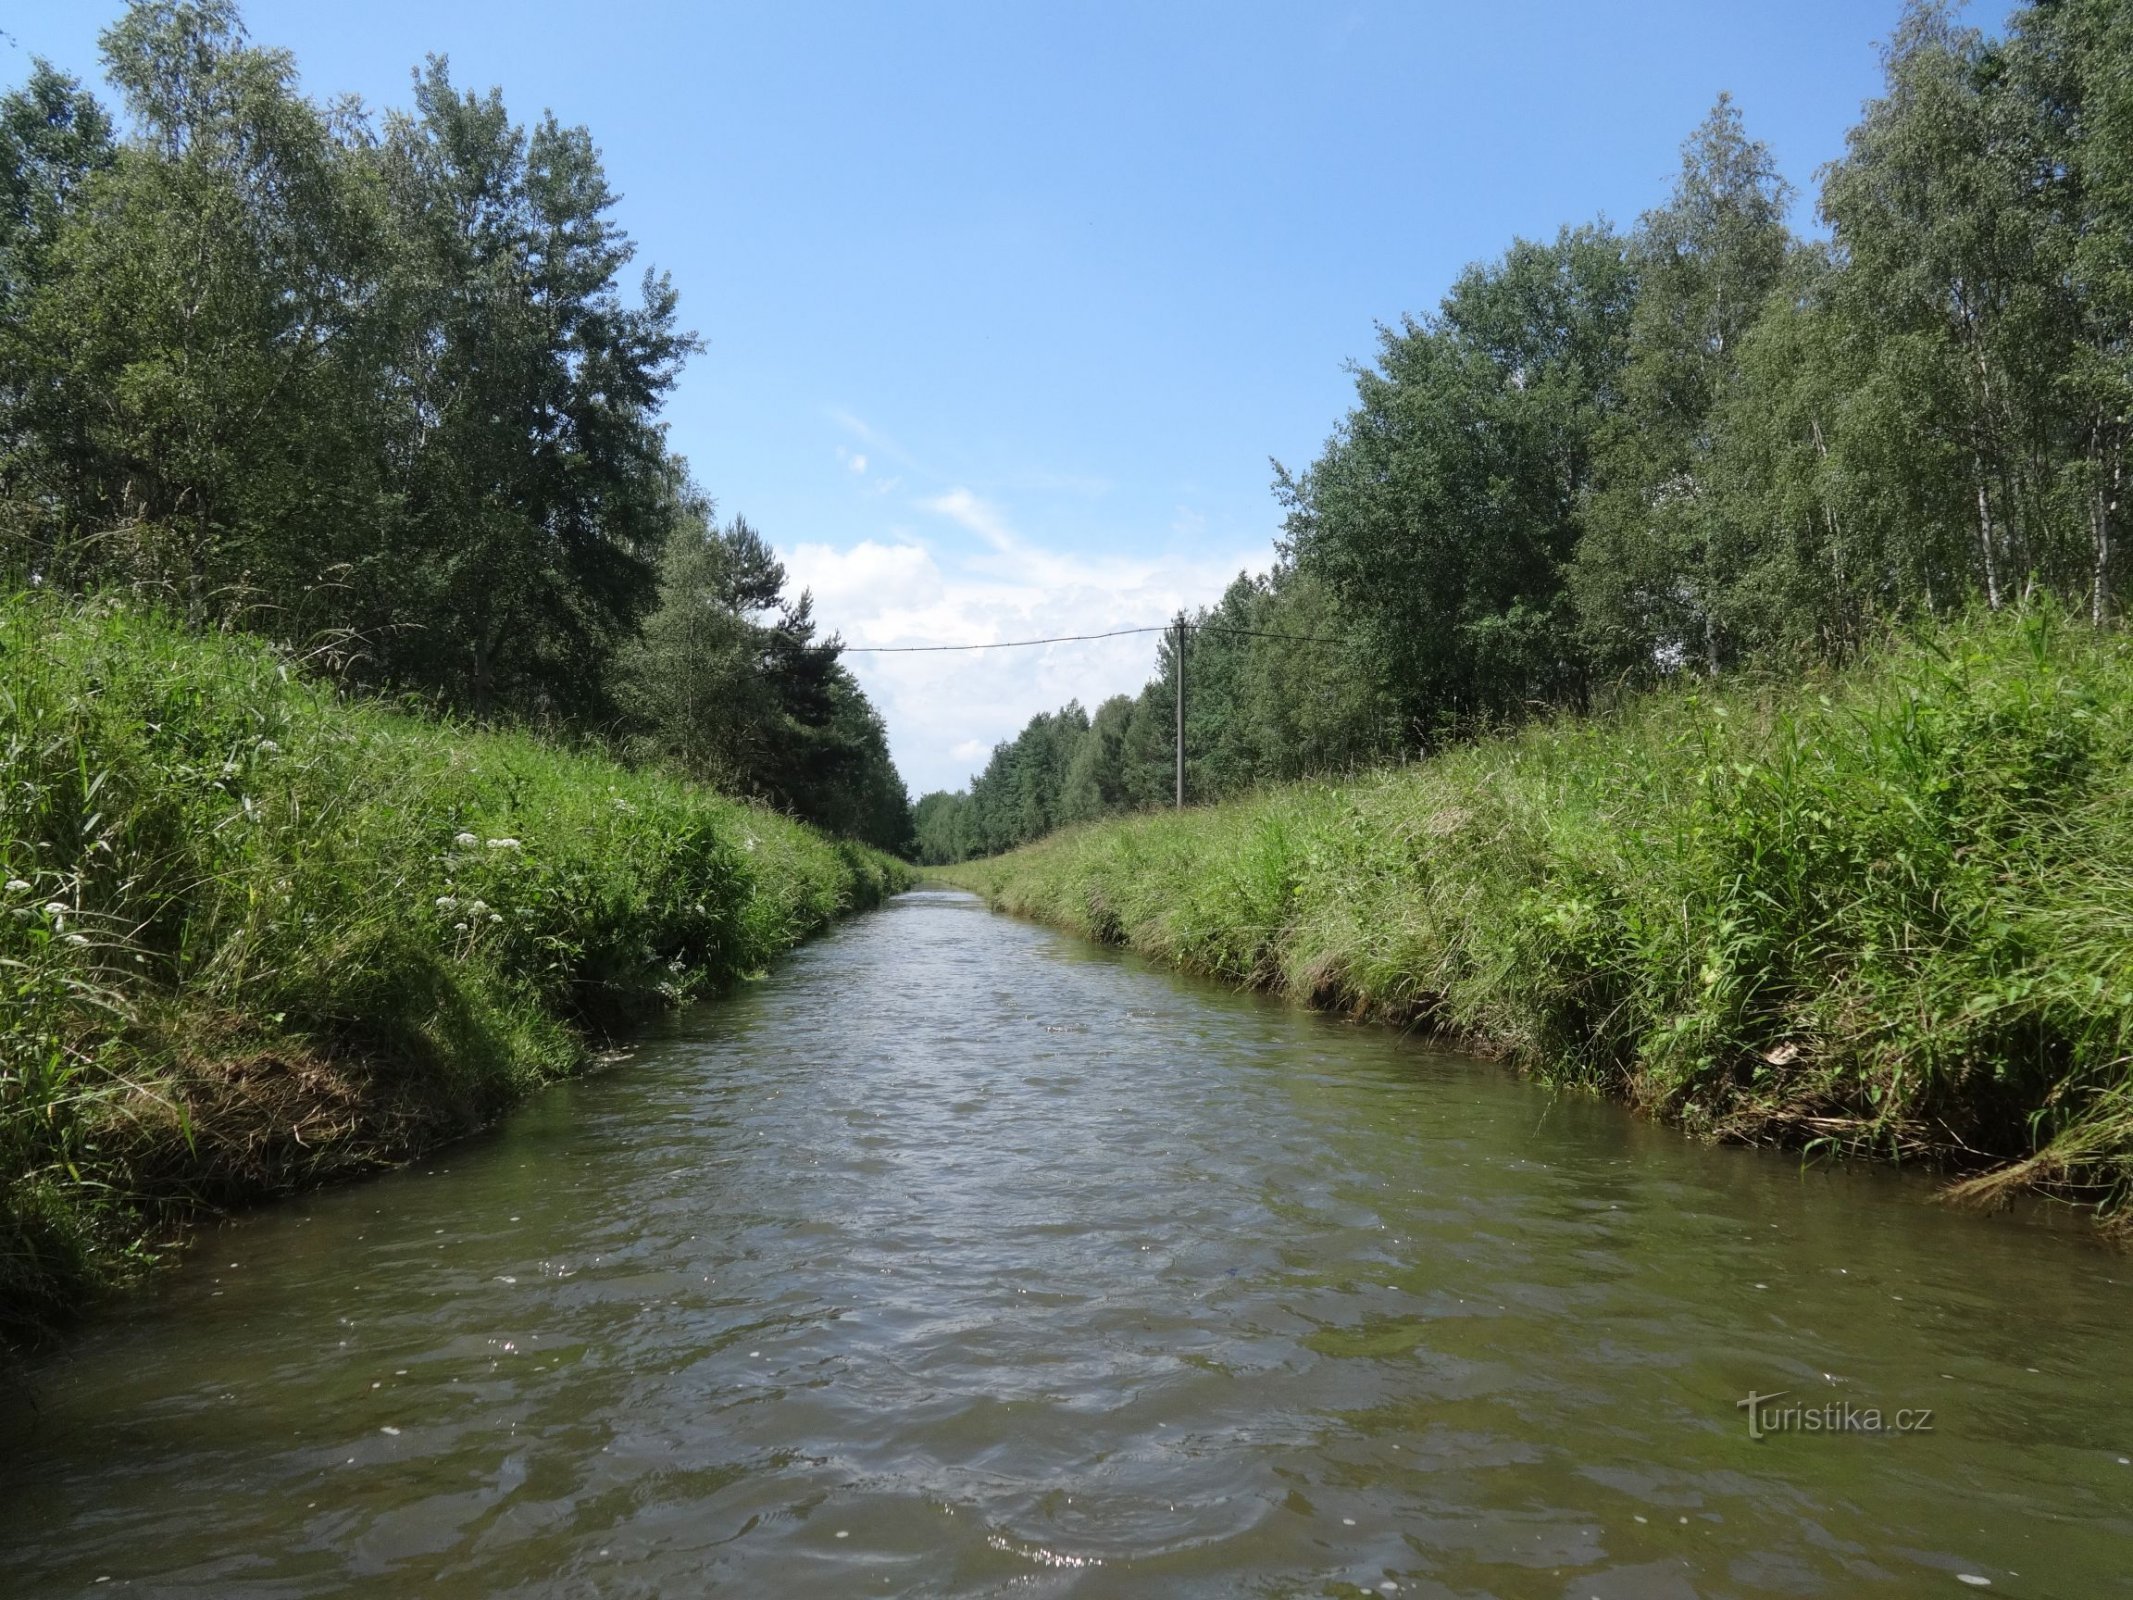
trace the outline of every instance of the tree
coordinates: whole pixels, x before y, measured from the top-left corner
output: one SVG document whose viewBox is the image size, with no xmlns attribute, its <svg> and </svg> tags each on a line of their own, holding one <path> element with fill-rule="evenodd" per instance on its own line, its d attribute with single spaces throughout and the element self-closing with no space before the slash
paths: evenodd
<svg viewBox="0 0 2133 1600">
<path fill-rule="evenodd" d="M 1126 810 L 1130 805 L 1126 763 L 1135 707 L 1132 697 L 1117 695 L 1104 700 L 1089 719 L 1086 732 L 1073 749 L 1057 811 L 1062 822 L 1090 821 Z"/>
<path fill-rule="evenodd" d="M 2064 553 L 2050 530 L 2055 386 L 2066 365 L 2072 321 L 2044 222 L 2049 187 L 2035 181 L 2048 155 L 2033 108 L 2011 91 L 1999 52 L 1976 30 L 1957 28 L 1939 4 L 1912 4 L 1887 52 L 1888 89 L 1848 136 L 1846 157 L 1826 174 L 1821 208 L 1845 257 L 1836 306 L 1874 345 L 1884 411 L 1857 413 L 1855 426 L 1905 438 L 1916 454 L 1915 517 L 1922 523 L 1971 528 L 1971 559 L 1949 579 L 1978 588 L 1990 606 L 2001 606 L 2032 572 L 2056 584 L 2068 577 Z"/>
<path fill-rule="evenodd" d="M 1378 366 L 1357 372 L 1358 402 L 1317 463 L 1299 477 L 1277 470 L 1277 491 L 1287 507 L 1284 549 L 1303 573 L 1324 584 L 1382 661 L 1412 743 L 1426 742 L 1472 721 L 1516 713 L 1532 702 L 1578 700 L 1588 677 L 1575 640 L 1563 576 L 1580 537 L 1599 424 L 1615 402 L 1634 284 L 1621 242 L 1602 225 L 1564 230 L 1551 245 L 1520 241 L 1500 262 L 1463 273 L 1433 319 L 1381 330 Z"/>
<path fill-rule="evenodd" d="M 667 445 L 658 410 L 696 340 L 678 327 L 672 284 L 646 272 L 633 299 L 619 285 L 634 255 L 589 133 L 545 116 L 529 130 L 511 121 L 499 92 L 460 93 L 440 58 L 416 76 L 413 111 L 387 116 L 381 135 L 354 102 L 322 106 L 301 95 L 290 55 L 250 43 L 231 0 L 137 0 L 102 37 L 105 66 L 128 111 L 125 138 L 80 86 L 41 63 L 0 108 L 0 525 L 18 581 L 125 589 L 180 608 L 198 626 L 245 626 L 330 655 L 347 682 L 423 695 L 476 716 L 560 723 L 583 735 L 624 731 L 639 753 L 897 849 L 909 841 L 908 805 L 875 713 L 762 541 L 739 521 L 720 532 Z"/>
<path fill-rule="evenodd" d="M 636 305 L 625 301 L 616 284 L 635 247 L 608 216 L 615 203 L 589 134 L 545 116 L 530 132 L 510 121 L 500 95 L 457 92 L 440 57 L 415 80 L 415 111 L 389 117 L 380 162 L 401 247 L 400 278 L 409 306 L 394 367 L 408 430 L 399 453 L 401 514 L 359 577 L 373 613 L 406 619 L 382 646 L 390 677 L 430 684 L 449 701 L 472 708 L 595 716 L 606 661 L 655 603 L 659 551 L 674 526 L 676 502 L 657 408 L 697 340 L 676 326 L 677 297 L 667 277 L 645 273 Z"/>
<path fill-rule="evenodd" d="M 2007 52 L 2009 84 L 2034 108 L 2038 141 L 2043 147 L 2041 194 L 2049 208 L 2045 256 L 2061 274 L 2072 306 L 2071 350 L 2060 393 L 2070 437 L 2061 466 L 2062 486 L 2086 539 L 2088 601 L 2092 620 L 2100 625 L 2110 610 L 2120 562 L 2117 530 L 2124 516 L 2129 442 L 2133 442 L 2133 70 L 2133 12 L 2111 0 L 2060 0 L 2019 11 Z"/>
<path fill-rule="evenodd" d="M 45 217 L 32 231 L 40 270 L 11 308 L 12 426 L 9 477 L 55 579 L 117 578 L 174 597 L 195 619 L 297 609 L 345 527 L 363 525 L 376 494 L 382 439 L 354 324 L 364 320 L 381 271 L 379 216 L 353 150 L 353 129 L 298 96 L 288 55 L 249 46 L 227 0 L 136 5 L 102 38 L 108 72 L 124 95 L 136 132 L 115 150 L 103 150 L 105 126 L 78 101 L 62 115 L 71 139 L 47 125 L 70 181 L 45 184 Z M 51 80 L 31 90 L 51 101 Z"/>
<path fill-rule="evenodd" d="M 1609 672 L 1642 671 L 1693 660 L 1714 673 L 1736 653 L 1725 627 L 1723 537 L 1710 486 L 1716 414 L 1736 380 L 1742 345 L 1784 269 L 1792 240 L 1784 219 L 1791 195 L 1766 145 L 1750 139 L 1731 97 L 1722 94 L 1709 116 L 1683 145 L 1681 170 L 1668 203 L 1645 214 L 1628 247 L 1637 286 L 1620 377 L 1620 399 L 1602 423 L 1586 530 L 1577 551 L 1573 581 L 1582 636 L 1595 663 Z"/>
<path fill-rule="evenodd" d="M 752 796 L 837 832 L 898 852 L 912 847 L 912 821 L 908 797 L 890 759 L 883 723 L 840 661 L 838 640 L 816 640 L 810 597 L 785 595 L 786 572 L 762 538 L 743 518 L 716 528 L 707 498 L 691 490 L 683 496 L 682 527 L 663 559 L 659 604 L 616 661 L 615 696 L 624 717 L 626 748 L 638 759 L 660 762 L 731 793 Z"/>
<path fill-rule="evenodd" d="M 15 580 L 46 579 L 87 449 L 78 420 L 51 406 L 45 392 L 48 364 L 28 335 L 26 319 L 50 285 L 53 251 L 70 211 L 92 177 L 109 169 L 116 155 L 109 115 L 79 83 L 38 59 L 26 84 L 0 99 L 0 570 L 12 567 Z"/>
</svg>

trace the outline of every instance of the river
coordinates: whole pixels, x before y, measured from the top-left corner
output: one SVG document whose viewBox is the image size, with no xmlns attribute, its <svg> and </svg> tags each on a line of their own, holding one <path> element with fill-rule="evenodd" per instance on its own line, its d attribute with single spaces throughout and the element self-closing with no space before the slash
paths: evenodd
<svg viewBox="0 0 2133 1600">
<path fill-rule="evenodd" d="M 1551 1094 L 1486 1063 L 1184 979 L 935 891 L 847 923 L 732 998 L 672 1017 L 615 1068 L 547 1091 L 495 1132 L 407 1170 L 242 1217 L 0 1396 L 0 1591 L 9 1595 L 310 1596 L 1492 1596 L 2101 1595 L 2133 1592 L 2133 1263 L 2051 1213 L 1987 1218 L 1950 1211 L 1913 1176 L 1698 1144 L 1611 1105 Z"/>
</svg>

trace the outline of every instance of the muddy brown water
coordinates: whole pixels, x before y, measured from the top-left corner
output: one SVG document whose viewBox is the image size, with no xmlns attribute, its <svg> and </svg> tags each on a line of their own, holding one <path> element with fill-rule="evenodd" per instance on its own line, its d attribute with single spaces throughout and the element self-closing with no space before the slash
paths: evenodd
<svg viewBox="0 0 2133 1600">
<path fill-rule="evenodd" d="M 24 1596 L 1322 1596 L 1599 1597 L 2133 1594 L 2133 1265 L 2066 1220 L 1958 1214 L 1908 1176 L 1699 1145 L 1605 1104 L 1553 1095 L 1487 1064 L 1178 978 L 942 892 L 919 892 L 839 929 L 736 997 L 677 1016 L 613 1070 L 548 1091 L 495 1133 L 406 1171 L 248 1216 L 211 1234 L 184 1267 L 31 1371 L 0 1404 L 0 1593 Z M 1755 1439 L 1740 1400 L 1775 1393 Z"/>
</svg>

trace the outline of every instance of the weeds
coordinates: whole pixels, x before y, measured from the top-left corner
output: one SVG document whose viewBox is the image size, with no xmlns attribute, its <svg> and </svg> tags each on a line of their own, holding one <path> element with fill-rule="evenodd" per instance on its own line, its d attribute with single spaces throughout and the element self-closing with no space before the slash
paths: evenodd
<svg viewBox="0 0 2133 1600">
<path fill-rule="evenodd" d="M 1965 1175 L 1959 1195 L 1994 1200 L 2028 1187 L 2080 1199 L 2121 1220 L 2133 1195 L 2133 662 L 2127 640 L 2040 609 L 1922 632 L 1836 678 L 1656 694 L 1607 719 L 1557 721 L 1358 783 L 1293 786 L 1234 804 L 1086 826 L 958 874 L 1002 905 L 1199 970 L 1353 1011 L 1425 1024 L 1502 1052 L 1541 1077 L 1617 1094 L 1708 1135 L 1927 1161 Z"/>
<path fill-rule="evenodd" d="M 68 607 L 24 597 L 0 605 L 0 1333 L 52 1322 L 90 1291 L 146 1262 L 188 1213 L 374 1167 L 482 1123 L 530 1086 L 578 1065 L 590 1039 L 748 973 L 843 910 L 878 900 L 905 881 L 901 864 L 694 787 L 515 734 L 473 732 L 340 701 L 263 645 L 198 637 L 118 605 Z"/>
</svg>

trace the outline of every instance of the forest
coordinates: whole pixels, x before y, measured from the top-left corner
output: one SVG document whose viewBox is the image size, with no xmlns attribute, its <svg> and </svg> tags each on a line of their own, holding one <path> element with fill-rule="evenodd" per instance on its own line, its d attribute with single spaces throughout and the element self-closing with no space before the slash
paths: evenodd
<svg viewBox="0 0 2133 1600">
<path fill-rule="evenodd" d="M 1273 468 L 1284 523 L 1270 574 L 1241 576 L 1193 621 L 1185 646 L 1187 799 L 1227 799 L 1285 780 L 1404 760 L 1548 712 L 1594 710 L 1654 684 L 1845 663 L 1896 626 L 2049 596 L 2098 625 L 2120 614 L 2133 366 L 2133 10 L 2114 0 L 2048 0 L 2015 11 L 2002 38 L 1960 24 L 1945 4 L 1911 4 L 1885 47 L 1885 83 L 1818 182 L 1816 234 L 1792 231 L 1793 190 L 1729 96 L 1687 137 L 1673 191 L 1626 230 L 1599 218 L 1510 248 L 1461 274 L 1433 313 L 1380 328 L 1373 362 L 1356 365 L 1354 405 L 1306 469 Z M 1142 694 L 1036 716 L 961 792 L 926 794 L 915 809 L 921 860 L 940 864 L 1000 852 L 1069 823 L 1171 802 L 1177 645 L 1168 635 Z"/>
<path fill-rule="evenodd" d="M 660 406 L 699 342 L 681 323 L 675 286 L 635 262 L 592 136 L 551 116 L 515 122 L 498 91 L 465 90 L 435 56 L 415 74 L 411 106 L 386 111 L 305 97 L 289 53 L 251 43 L 230 0 L 134 4 L 101 40 L 116 108 L 44 61 L 0 105 L 0 583 L 16 591 L 127 597 L 202 630 L 262 635 L 347 690 L 481 725 L 517 725 L 713 785 L 885 849 L 909 850 L 910 811 L 880 720 L 762 537 L 739 518 L 723 521 L 667 440 Z"/>
</svg>

